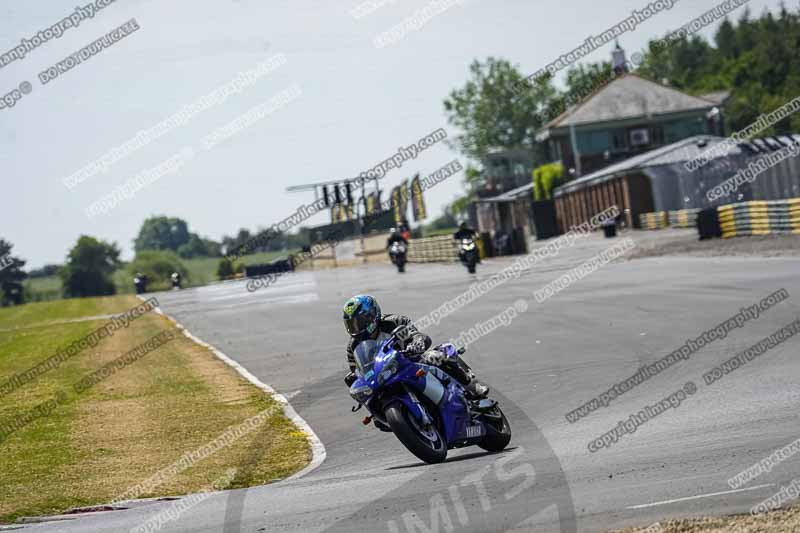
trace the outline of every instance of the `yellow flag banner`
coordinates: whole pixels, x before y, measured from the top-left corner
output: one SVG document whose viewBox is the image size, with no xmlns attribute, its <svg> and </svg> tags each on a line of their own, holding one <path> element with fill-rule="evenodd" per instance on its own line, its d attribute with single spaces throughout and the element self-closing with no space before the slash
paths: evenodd
<svg viewBox="0 0 800 533">
<path fill-rule="evenodd" d="M 412 209 L 415 223 L 416 222 L 427 219 L 427 215 L 423 192 L 421 185 L 420 175 L 418 174 L 411 180 L 411 187 Z"/>
</svg>

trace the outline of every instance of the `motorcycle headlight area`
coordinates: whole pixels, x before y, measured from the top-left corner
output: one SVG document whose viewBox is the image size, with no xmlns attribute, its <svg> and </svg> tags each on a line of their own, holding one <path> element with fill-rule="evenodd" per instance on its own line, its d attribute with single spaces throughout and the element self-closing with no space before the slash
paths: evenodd
<svg viewBox="0 0 800 533">
<path fill-rule="evenodd" d="M 367 385 L 355 388 L 352 388 L 350 391 L 351 396 L 357 403 L 363 404 L 367 402 L 372 393 L 372 389 Z"/>
</svg>

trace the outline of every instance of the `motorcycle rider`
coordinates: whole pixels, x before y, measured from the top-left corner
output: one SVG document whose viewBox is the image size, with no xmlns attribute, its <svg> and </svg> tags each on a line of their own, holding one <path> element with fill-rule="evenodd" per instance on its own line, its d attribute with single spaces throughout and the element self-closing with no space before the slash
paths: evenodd
<svg viewBox="0 0 800 533">
<path fill-rule="evenodd" d="M 395 242 L 400 242 L 408 246 L 408 241 L 400 232 L 397 228 L 392 228 L 389 236 L 387 240 L 387 244 L 386 249 L 389 249 Z"/>
<path fill-rule="evenodd" d="M 349 388 L 356 379 L 355 350 L 359 343 L 369 339 L 376 340 L 381 333 L 391 334 L 398 326 L 406 326 L 405 334 L 400 336 L 401 348 L 410 359 L 428 365 L 439 367 L 464 386 L 470 399 L 485 399 L 489 392 L 489 388 L 478 381 L 470 367 L 459 357 L 452 359 L 436 347 L 431 348 L 432 342 L 431 338 L 418 330 L 407 316 L 382 314 L 379 304 L 372 296 L 359 295 L 348 299 L 344 306 L 343 317 L 345 327 L 351 338 L 346 350 L 346 358 L 351 372 L 344 379 Z"/>
<path fill-rule="evenodd" d="M 171 276 L 172 284 L 174 289 L 175 288 L 180 289 L 181 287 L 181 276 L 179 272 L 173 272 Z"/>
<path fill-rule="evenodd" d="M 470 239 L 476 239 L 477 231 L 469 227 L 466 222 L 462 222 L 459 226 L 458 231 L 454 233 L 453 237 L 455 240 Z"/>
</svg>

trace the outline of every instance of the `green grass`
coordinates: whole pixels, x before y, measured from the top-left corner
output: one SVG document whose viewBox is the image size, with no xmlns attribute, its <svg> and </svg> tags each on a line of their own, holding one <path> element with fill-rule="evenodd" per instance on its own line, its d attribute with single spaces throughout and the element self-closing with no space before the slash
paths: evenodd
<svg viewBox="0 0 800 533">
<path fill-rule="evenodd" d="M 424 237 L 432 237 L 446 235 L 453 235 L 459 228 L 454 227 L 452 228 L 447 228 L 435 230 L 430 230 L 432 231 L 425 230 Z"/>
<path fill-rule="evenodd" d="M 239 473 L 228 488 L 252 486 L 287 476 L 306 465 L 310 450 L 305 436 L 285 418 L 273 399 L 251 385 L 205 349 L 179 333 L 167 318 L 149 312 L 117 332 L 1 398 L 0 405 L 0 427 L 63 390 L 68 400 L 47 416 L 33 421 L 0 442 L 0 522 L 12 522 L 20 517 L 59 513 L 73 507 L 105 504 L 174 462 L 185 453 L 200 448 L 233 427 L 267 408 L 272 414 L 260 428 L 173 477 L 143 497 L 178 495 L 203 490 L 230 468 L 247 463 L 249 447 L 258 445 L 256 463 L 247 474 Z M 141 303 L 131 295 L 105 298 L 73 299 L 0 309 L 0 324 L 19 328 L 12 331 L 0 329 L 0 384 L 41 362 L 55 352 L 104 324 L 105 320 L 52 324 L 50 320 L 125 311 Z M 164 330 L 174 333 L 174 340 L 118 371 L 80 395 L 71 385 Z"/>
</svg>

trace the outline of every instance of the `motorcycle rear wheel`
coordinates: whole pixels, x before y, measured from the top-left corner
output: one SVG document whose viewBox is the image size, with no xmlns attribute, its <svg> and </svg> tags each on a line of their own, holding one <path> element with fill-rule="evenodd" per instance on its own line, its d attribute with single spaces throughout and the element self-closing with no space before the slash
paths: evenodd
<svg viewBox="0 0 800 533">
<path fill-rule="evenodd" d="M 444 462 L 447 456 L 447 446 L 442 437 L 440 432 L 435 423 L 426 428 L 419 428 L 417 423 L 404 404 L 400 403 L 395 403 L 386 409 L 385 413 L 387 422 L 398 439 L 411 453 L 426 463 L 432 464 Z"/>
</svg>

